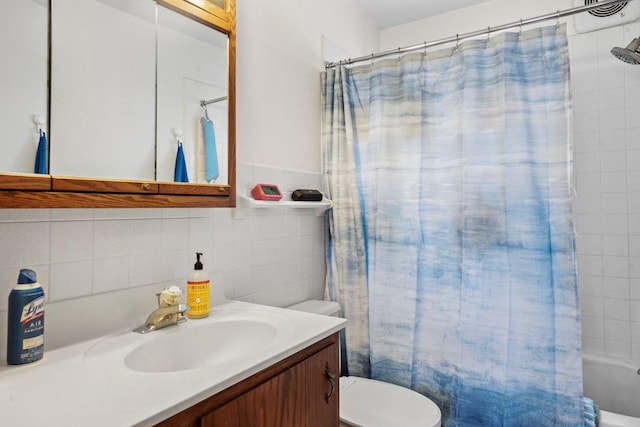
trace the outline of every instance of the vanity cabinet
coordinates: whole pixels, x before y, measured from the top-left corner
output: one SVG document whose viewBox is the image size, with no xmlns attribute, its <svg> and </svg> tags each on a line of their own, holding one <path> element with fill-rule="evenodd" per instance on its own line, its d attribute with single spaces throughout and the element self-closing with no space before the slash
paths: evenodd
<svg viewBox="0 0 640 427">
<path fill-rule="evenodd" d="M 224 427 L 337 427 L 339 423 L 339 382 L 338 368 L 339 362 L 338 333 L 322 340 L 227 389 L 162 422 L 157 426 Z"/>
</svg>

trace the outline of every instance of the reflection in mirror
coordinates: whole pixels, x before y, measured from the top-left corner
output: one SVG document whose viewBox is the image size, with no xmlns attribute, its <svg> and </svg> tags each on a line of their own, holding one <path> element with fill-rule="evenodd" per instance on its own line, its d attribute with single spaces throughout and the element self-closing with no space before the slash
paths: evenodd
<svg viewBox="0 0 640 427">
<path fill-rule="evenodd" d="M 2 61 L 0 68 L 0 139 L 0 171 L 28 173 L 33 173 L 39 134 L 39 128 L 33 118 L 38 115 L 42 123 L 42 130 L 46 132 L 47 102 L 47 80 L 48 0 L 21 0 L 19 1 L 3 1 L 0 17 L 0 57 Z"/>
<path fill-rule="evenodd" d="M 227 35 L 159 5 L 158 9 L 157 126 L 157 179 L 161 181 L 173 181 L 177 144 L 174 130 L 178 130 L 186 158 L 189 182 L 228 184 L 228 136 L 228 105 L 226 98 L 228 92 Z M 202 119 L 206 114 L 210 120 L 211 137 L 206 138 Z M 203 108 L 200 101 L 220 100 L 210 103 Z M 214 173 L 215 166 L 219 169 L 219 174 Z"/>
<path fill-rule="evenodd" d="M 52 0 L 51 32 L 52 39 L 50 173 L 56 175 L 136 179 L 154 179 L 155 171 L 155 47 L 156 39 L 155 22 L 156 4 L 151 1 L 129 0 Z"/>
</svg>

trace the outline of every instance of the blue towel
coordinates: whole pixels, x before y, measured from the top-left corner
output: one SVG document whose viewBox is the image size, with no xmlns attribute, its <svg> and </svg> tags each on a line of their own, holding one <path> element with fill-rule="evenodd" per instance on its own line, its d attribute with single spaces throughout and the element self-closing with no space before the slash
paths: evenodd
<svg viewBox="0 0 640 427">
<path fill-rule="evenodd" d="M 178 146 L 174 174 L 174 182 L 189 182 L 185 158 L 182 143 L 179 143 Z"/>
<path fill-rule="evenodd" d="M 598 427 L 599 423 L 598 416 L 598 412 L 599 408 L 594 402 L 593 400 L 587 397 L 584 397 L 584 423 L 585 427 Z"/>
<path fill-rule="evenodd" d="M 36 154 L 35 161 L 34 169 L 34 173 L 41 174 L 47 174 L 47 141 L 46 136 L 44 131 L 40 130 L 40 136 Z"/>
<path fill-rule="evenodd" d="M 203 129 L 205 152 L 205 160 L 206 170 L 205 177 L 206 181 L 210 183 L 219 177 L 219 172 L 214 129 L 212 121 L 202 116 L 201 121 Z"/>
</svg>

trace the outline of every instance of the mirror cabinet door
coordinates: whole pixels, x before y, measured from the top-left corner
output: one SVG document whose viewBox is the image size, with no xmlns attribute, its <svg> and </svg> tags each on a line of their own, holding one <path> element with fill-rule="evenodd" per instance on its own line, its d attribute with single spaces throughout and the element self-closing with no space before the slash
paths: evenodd
<svg viewBox="0 0 640 427">
<path fill-rule="evenodd" d="M 155 22 L 156 4 L 151 1 L 129 0 L 53 0 L 52 6 L 51 40 L 52 44 L 51 97 L 51 157 L 50 170 L 52 175 L 154 180 L 155 176 L 155 110 L 156 35 Z"/>
<path fill-rule="evenodd" d="M 228 184 L 227 168 L 228 156 L 228 107 L 227 36 L 193 20 L 159 5 L 158 9 L 157 94 L 157 179 L 161 181 L 173 181 L 178 139 L 182 144 L 187 166 L 189 183 L 205 183 Z"/>
<path fill-rule="evenodd" d="M 0 70 L 0 135 L 0 171 L 6 172 L 33 173 L 40 129 L 46 132 L 47 104 L 48 52 L 48 0 L 43 0 L 2 1 L 0 16 L 0 57 L 3 61 Z M 40 119 L 34 121 L 34 115 Z M 39 127 L 37 121 L 41 122 Z"/>
</svg>

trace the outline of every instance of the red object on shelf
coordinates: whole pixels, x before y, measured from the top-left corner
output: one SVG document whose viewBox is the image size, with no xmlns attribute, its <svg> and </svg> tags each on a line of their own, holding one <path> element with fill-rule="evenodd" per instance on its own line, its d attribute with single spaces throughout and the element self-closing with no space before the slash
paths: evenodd
<svg viewBox="0 0 640 427">
<path fill-rule="evenodd" d="M 280 190 L 277 185 L 271 184 L 258 184 L 251 190 L 251 194 L 255 200 L 277 201 L 281 200 L 283 196 Z"/>
</svg>

